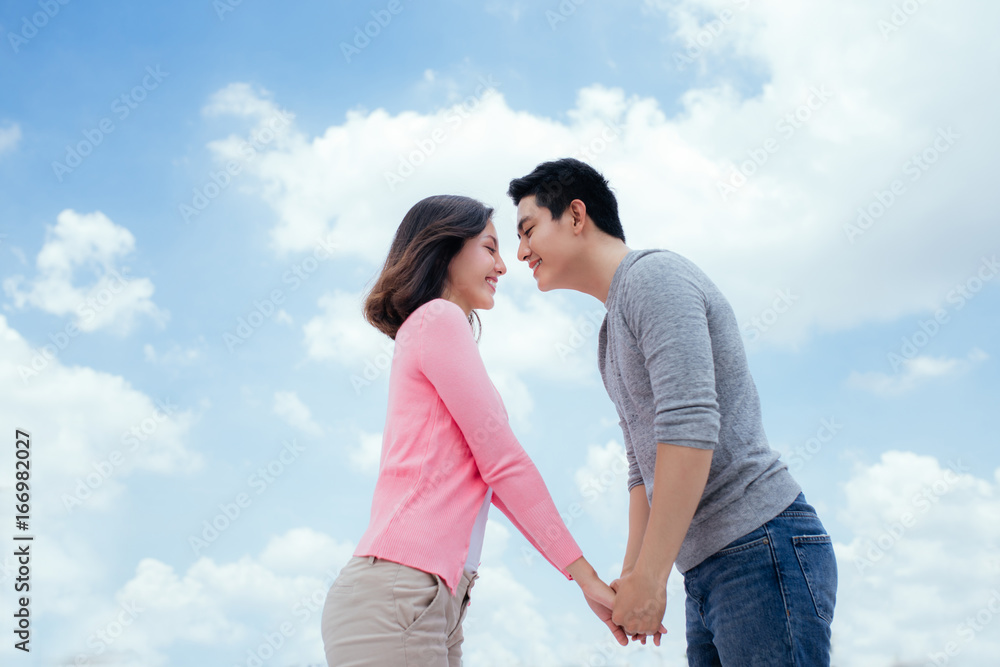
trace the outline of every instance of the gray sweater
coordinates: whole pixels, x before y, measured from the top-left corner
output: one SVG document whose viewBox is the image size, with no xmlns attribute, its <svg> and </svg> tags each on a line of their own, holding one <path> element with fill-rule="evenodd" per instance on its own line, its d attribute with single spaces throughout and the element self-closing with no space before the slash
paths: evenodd
<svg viewBox="0 0 1000 667">
<path fill-rule="evenodd" d="M 598 360 L 603 382 L 617 409 L 629 464 L 628 489 L 644 483 L 648 502 L 652 503 L 657 442 L 714 450 L 706 487 L 674 564 L 682 574 L 728 544 L 772 519 L 793 501 L 801 489 L 775 451 L 770 448 L 764 432 L 758 394 L 750 373 L 738 325 L 730 304 L 716 286 L 693 262 L 669 250 L 646 249 L 629 251 L 615 271 L 606 302 L 607 313 L 599 334 Z"/>
</svg>

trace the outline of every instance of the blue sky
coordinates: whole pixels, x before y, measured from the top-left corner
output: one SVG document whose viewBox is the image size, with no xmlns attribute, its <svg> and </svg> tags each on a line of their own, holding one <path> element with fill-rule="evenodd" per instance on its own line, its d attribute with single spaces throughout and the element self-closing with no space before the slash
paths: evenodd
<svg viewBox="0 0 1000 667">
<path fill-rule="evenodd" d="M 391 345 L 361 319 L 359 305 L 404 212 L 424 195 L 449 192 L 478 197 L 493 207 L 507 268 L 479 346 L 518 433 L 588 559 L 608 581 L 620 569 L 628 523 L 621 432 L 596 368 L 596 332 L 604 306 L 587 295 L 539 291 L 515 255 L 514 210 L 504 194 L 508 181 L 547 159 L 576 154 L 601 169 L 617 192 L 629 247 L 668 247 L 696 261 L 728 295 L 741 323 L 770 441 L 783 455 L 836 541 L 841 582 L 834 629 L 835 665 L 932 664 L 935 655 L 979 665 L 1000 650 L 1000 623 L 982 623 L 1000 581 L 1000 456 L 995 433 L 1000 230 L 993 207 L 996 91 L 987 77 L 1000 60 L 996 41 L 987 31 L 999 11 L 989 3 L 821 2 L 804 6 L 734 0 L 621 3 L 567 2 L 532 6 L 519 3 L 224 5 L 207 1 L 171 6 L 0 3 L 0 264 L 4 433 L 32 432 L 32 653 L 0 646 L 6 664 L 230 664 L 305 665 L 323 663 L 317 604 L 365 529 L 384 421 Z M 466 631 L 467 665 L 684 664 L 682 577 L 671 576 L 664 647 L 611 647 L 580 596 L 494 509 Z M 0 498 L 12 499 L 13 453 L 0 476 Z M 13 591 L 13 558 L 7 554 L 1 579 L 6 594 Z M 12 595 L 3 595 L 2 616 L 12 619 Z M 13 526 L 12 502 L 3 502 L 4 525 Z M 252 334 L 233 343 L 242 319 Z M 204 524 L 228 525 L 212 538 Z"/>
</svg>

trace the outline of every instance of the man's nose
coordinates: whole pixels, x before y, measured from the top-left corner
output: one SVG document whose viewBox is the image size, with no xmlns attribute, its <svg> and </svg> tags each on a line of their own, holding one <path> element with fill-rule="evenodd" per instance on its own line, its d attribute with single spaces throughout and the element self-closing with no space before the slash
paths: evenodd
<svg viewBox="0 0 1000 667">
<path fill-rule="evenodd" d="M 517 256 L 519 261 L 526 261 L 530 255 L 530 250 L 527 245 L 527 237 L 523 236 L 520 240 L 518 245 Z"/>
</svg>

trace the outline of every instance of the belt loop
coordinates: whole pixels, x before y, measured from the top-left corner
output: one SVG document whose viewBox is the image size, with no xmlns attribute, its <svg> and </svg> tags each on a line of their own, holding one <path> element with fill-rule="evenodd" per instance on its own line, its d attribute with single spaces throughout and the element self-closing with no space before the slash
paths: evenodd
<svg viewBox="0 0 1000 667">
<path fill-rule="evenodd" d="M 376 556 L 372 555 L 370 555 L 369 558 L 369 565 L 374 564 L 375 560 L 376 560 Z"/>
</svg>

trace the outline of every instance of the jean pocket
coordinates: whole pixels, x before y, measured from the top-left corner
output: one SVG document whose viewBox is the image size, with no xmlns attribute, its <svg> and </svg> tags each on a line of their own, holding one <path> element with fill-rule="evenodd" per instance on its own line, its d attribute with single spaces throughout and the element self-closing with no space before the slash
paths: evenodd
<svg viewBox="0 0 1000 667">
<path fill-rule="evenodd" d="M 762 526 L 733 541 L 712 555 L 712 558 L 729 555 L 760 546 L 768 544 L 769 542 L 766 531 Z"/>
<path fill-rule="evenodd" d="M 818 616 L 828 623 L 832 623 L 838 582 L 837 564 L 831 536 L 827 534 L 815 535 L 792 536 L 792 543 L 804 578 Z"/>
<path fill-rule="evenodd" d="M 393 596 L 396 618 L 401 628 L 405 631 L 417 624 L 428 612 L 439 598 L 443 587 L 436 575 L 404 565 L 400 565 L 393 587 Z"/>
</svg>

